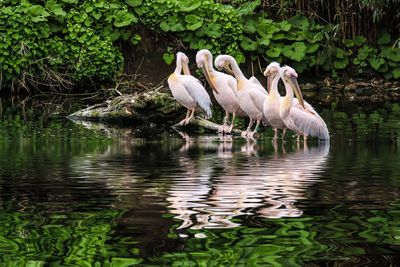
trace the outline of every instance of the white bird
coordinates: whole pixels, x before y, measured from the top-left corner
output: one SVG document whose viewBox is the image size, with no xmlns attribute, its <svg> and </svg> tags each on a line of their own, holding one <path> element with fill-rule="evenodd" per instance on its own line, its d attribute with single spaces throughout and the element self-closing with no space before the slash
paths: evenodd
<svg viewBox="0 0 400 267">
<path fill-rule="evenodd" d="M 205 49 L 199 51 L 196 55 L 196 59 L 197 65 L 203 72 L 210 86 L 217 101 L 222 107 L 225 111 L 226 114 L 223 120 L 223 124 L 220 128 L 219 131 L 230 133 L 234 127 L 234 123 L 236 115 L 242 116 L 246 114 L 244 112 L 240 107 L 237 98 L 236 94 L 237 86 L 237 82 L 235 78 L 230 75 L 217 71 L 213 67 L 213 57 L 210 51 Z M 232 113 L 232 121 L 229 127 L 228 124 L 230 113 Z"/>
<path fill-rule="evenodd" d="M 250 120 L 249 124 L 246 130 L 242 134 L 243 137 L 253 137 L 256 132 L 257 132 L 260 122 L 267 123 L 266 119 L 263 113 L 263 104 L 265 100 L 266 92 L 261 91 L 258 85 L 248 80 L 243 74 L 234 58 L 228 55 L 219 55 L 215 60 L 215 66 L 219 69 L 225 68 L 228 63 L 237 81 L 237 96 L 239 104 L 242 110 L 249 116 Z M 256 125 L 255 130 L 251 131 L 252 126 L 254 121 L 256 121 Z"/>
<path fill-rule="evenodd" d="M 282 139 L 283 139 L 286 131 L 286 127 L 280 115 L 280 106 L 282 97 L 280 95 L 278 89 L 278 85 L 280 78 L 279 72 L 280 70 L 280 66 L 278 62 L 273 62 L 269 64 L 263 74 L 267 77 L 267 88 L 268 94 L 265 99 L 263 110 L 264 114 L 267 119 L 269 125 L 273 128 L 275 133 L 274 135 L 274 139 L 278 139 L 278 129 L 283 129 Z"/>
<path fill-rule="evenodd" d="M 304 141 L 306 141 L 308 136 L 314 136 L 324 140 L 329 140 L 330 138 L 328 129 L 326 124 L 322 118 L 318 114 L 309 104 L 305 105 L 297 80 L 298 75 L 294 69 L 288 66 L 280 68 L 279 74 L 284 83 L 286 91 L 286 96 L 281 99 L 280 110 L 280 115 L 287 128 L 298 134 L 298 142 L 301 134 L 304 136 Z M 299 105 L 294 105 L 294 97 L 293 93 L 296 95 Z"/>
<path fill-rule="evenodd" d="M 205 89 L 202 85 L 199 80 L 192 76 L 190 74 L 188 66 L 189 60 L 187 56 L 181 52 L 176 53 L 176 67 L 174 73 L 171 74 L 168 79 L 168 84 L 174 98 L 183 106 L 188 109 L 186 116 L 183 120 L 179 122 L 179 125 L 187 125 L 194 116 L 195 111 L 197 107 L 201 109 L 206 115 L 206 118 L 210 118 L 212 116 L 211 105 L 211 101 L 209 96 Z M 181 75 L 182 67 L 186 75 Z"/>
</svg>

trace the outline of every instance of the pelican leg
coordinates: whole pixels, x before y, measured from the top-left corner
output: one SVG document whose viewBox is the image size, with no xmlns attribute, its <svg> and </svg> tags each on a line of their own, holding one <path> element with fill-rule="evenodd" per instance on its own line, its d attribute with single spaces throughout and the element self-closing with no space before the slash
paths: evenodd
<svg viewBox="0 0 400 267">
<path fill-rule="evenodd" d="M 254 131 L 250 132 L 250 134 L 248 136 L 252 138 L 255 136 L 253 135 L 257 133 L 257 132 L 261 121 L 259 120 L 257 120 L 256 125 Z"/>
<path fill-rule="evenodd" d="M 248 126 L 246 130 L 242 132 L 241 136 L 244 137 L 245 137 L 249 134 L 253 124 L 253 120 L 254 119 L 250 118 L 250 121 Z"/>
<path fill-rule="evenodd" d="M 308 136 L 306 135 L 304 135 L 304 143 L 306 143 L 308 138 Z"/>
<path fill-rule="evenodd" d="M 278 139 L 278 128 L 274 128 L 274 135 L 273 139 L 276 140 Z"/>
<path fill-rule="evenodd" d="M 182 125 L 186 124 L 186 121 L 189 116 L 190 112 L 189 108 L 187 111 L 186 117 L 178 123 L 178 125 Z"/>
<path fill-rule="evenodd" d="M 284 128 L 282 134 L 282 142 L 284 139 L 284 137 L 286 133 L 286 128 Z"/>
<path fill-rule="evenodd" d="M 226 113 L 226 114 L 223 120 L 223 124 L 222 125 L 218 127 L 218 132 L 222 132 L 222 133 L 226 132 L 226 127 L 228 126 L 227 123 L 229 119 L 229 112 L 225 111 Z"/>
<path fill-rule="evenodd" d="M 300 142 L 300 139 L 301 135 L 299 134 L 297 134 L 297 142 Z"/>
<path fill-rule="evenodd" d="M 191 110 L 191 112 L 190 116 L 186 119 L 185 125 L 189 124 L 190 120 L 194 117 L 195 109 L 195 108 Z"/>
<path fill-rule="evenodd" d="M 236 115 L 236 113 L 233 113 L 231 124 L 228 128 L 227 127 L 226 133 L 231 133 L 233 129 Z"/>
</svg>

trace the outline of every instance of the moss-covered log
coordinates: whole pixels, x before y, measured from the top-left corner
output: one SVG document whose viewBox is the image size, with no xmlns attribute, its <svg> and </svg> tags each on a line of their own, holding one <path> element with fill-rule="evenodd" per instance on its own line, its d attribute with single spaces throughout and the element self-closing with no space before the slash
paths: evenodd
<svg viewBox="0 0 400 267">
<path fill-rule="evenodd" d="M 132 120 L 133 121 L 160 121 L 173 118 L 182 113 L 183 109 L 173 98 L 169 92 L 163 92 L 160 90 L 153 90 L 131 95 L 125 95 L 119 96 L 113 99 L 78 111 L 68 116 L 71 119 L 93 121 L 111 122 Z"/>
</svg>

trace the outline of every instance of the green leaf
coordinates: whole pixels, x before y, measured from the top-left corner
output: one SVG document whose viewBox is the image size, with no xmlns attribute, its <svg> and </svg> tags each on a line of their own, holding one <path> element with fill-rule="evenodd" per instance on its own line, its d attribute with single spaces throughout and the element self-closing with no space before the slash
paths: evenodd
<svg viewBox="0 0 400 267">
<path fill-rule="evenodd" d="M 319 49 L 320 45 L 316 43 L 312 43 L 314 44 L 309 45 L 306 51 L 307 53 L 311 54 L 315 52 Z"/>
<path fill-rule="evenodd" d="M 136 7 L 141 5 L 142 4 L 142 0 L 125 0 L 125 2 L 128 6 L 132 7 Z"/>
<path fill-rule="evenodd" d="M 400 78 L 400 68 L 396 68 L 395 70 L 394 68 L 392 72 L 393 78 L 397 79 Z"/>
<path fill-rule="evenodd" d="M 335 57 L 339 59 L 342 59 L 346 57 L 346 53 L 343 49 L 339 48 L 336 48 L 335 51 Z"/>
<path fill-rule="evenodd" d="M 346 47 L 349 48 L 354 47 L 355 45 L 354 41 L 350 39 L 345 39 L 343 42 Z"/>
<path fill-rule="evenodd" d="M 381 66 L 382 65 L 386 62 L 385 61 L 384 59 L 380 57 L 373 56 L 368 58 L 368 61 L 373 69 L 378 70 Z"/>
<path fill-rule="evenodd" d="M 271 40 L 269 38 L 265 37 L 262 38 L 258 40 L 258 41 L 260 45 L 265 46 L 269 46 Z"/>
<path fill-rule="evenodd" d="M 206 35 L 210 37 L 217 38 L 221 37 L 222 33 L 221 30 L 221 26 L 219 24 L 215 23 L 210 23 L 208 24 L 203 24 L 203 26 L 202 27 Z"/>
<path fill-rule="evenodd" d="M 273 44 L 275 45 L 271 45 L 266 51 L 266 55 L 271 58 L 276 58 L 280 56 L 282 52 L 283 44 Z"/>
<path fill-rule="evenodd" d="M 258 45 L 256 41 L 254 41 L 248 37 L 247 36 L 243 36 L 242 40 L 241 40 L 240 44 L 243 49 L 247 51 L 255 51 L 257 49 Z"/>
<path fill-rule="evenodd" d="M 172 53 L 167 52 L 163 54 L 163 59 L 165 63 L 169 65 L 173 62 L 174 58 L 174 54 Z"/>
<path fill-rule="evenodd" d="M 133 14 L 126 11 L 120 10 L 118 11 L 117 11 L 115 15 L 114 26 L 119 27 L 124 27 L 129 25 L 133 23 L 137 23 L 138 21 L 138 20 Z"/>
<path fill-rule="evenodd" d="M 303 29 L 307 29 L 309 27 L 310 23 L 307 17 L 306 17 L 302 15 L 296 15 L 288 19 L 288 22 L 292 25 L 298 28 Z"/>
<path fill-rule="evenodd" d="M 247 33 L 252 34 L 256 32 L 256 28 L 257 22 L 255 19 L 251 18 L 244 21 L 243 29 L 245 33 Z"/>
<path fill-rule="evenodd" d="M 342 69 L 346 68 L 346 67 L 349 63 L 349 59 L 346 57 L 342 59 L 337 59 L 333 62 L 335 70 L 336 69 Z"/>
<path fill-rule="evenodd" d="M 257 1 L 253 1 L 243 2 L 245 3 L 241 5 L 237 11 L 237 15 L 240 16 L 242 16 L 251 15 L 257 7 L 261 4 L 261 0 L 255 0 Z"/>
<path fill-rule="evenodd" d="M 33 22 L 47 21 L 46 17 L 50 16 L 50 15 L 43 6 L 38 5 L 34 5 L 30 7 L 27 12 L 30 16 Z"/>
<path fill-rule="evenodd" d="M 283 21 L 282 21 L 279 23 L 278 24 L 281 30 L 284 31 L 288 31 L 290 30 L 292 25 L 287 21 L 285 20 Z"/>
<path fill-rule="evenodd" d="M 382 47 L 382 52 L 381 50 L 380 56 L 385 58 L 391 61 L 398 62 L 400 62 L 400 48 L 390 47 Z"/>
<path fill-rule="evenodd" d="M 289 46 L 288 46 L 284 49 L 283 50 L 283 55 L 290 59 L 297 61 L 301 61 L 305 57 L 307 48 L 304 42 L 296 42 Z"/>
<path fill-rule="evenodd" d="M 203 18 L 199 16 L 192 14 L 190 14 L 185 16 L 185 22 L 187 23 L 186 28 L 189 30 L 193 31 L 199 28 L 203 25 Z"/>
<path fill-rule="evenodd" d="M 357 46 L 361 46 L 367 39 L 363 36 L 356 36 L 354 40 L 354 42 Z"/>
<path fill-rule="evenodd" d="M 184 1 L 179 1 L 179 6 L 178 4 L 179 11 L 184 12 L 190 12 L 196 9 L 201 6 L 202 1 L 200 0 L 182 0 Z"/>
<path fill-rule="evenodd" d="M 134 34 L 131 38 L 131 43 L 134 45 L 138 44 L 141 39 L 141 36 L 137 34 Z"/>
<path fill-rule="evenodd" d="M 185 29 L 184 25 L 181 23 L 180 22 L 177 16 L 175 15 L 176 16 L 171 16 L 161 22 L 160 25 L 161 30 L 165 31 L 166 32 L 171 31 L 173 32 L 184 31 Z"/>
</svg>

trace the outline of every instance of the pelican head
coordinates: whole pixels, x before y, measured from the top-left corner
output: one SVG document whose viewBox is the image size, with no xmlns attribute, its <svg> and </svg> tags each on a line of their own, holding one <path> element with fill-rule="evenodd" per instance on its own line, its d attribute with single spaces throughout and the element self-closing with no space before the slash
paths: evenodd
<svg viewBox="0 0 400 267">
<path fill-rule="evenodd" d="M 304 102 L 300 88 L 297 81 L 298 74 L 297 73 L 294 69 L 288 66 L 283 66 L 285 67 L 280 68 L 279 75 L 280 73 L 281 78 L 286 84 L 290 85 L 291 88 L 295 94 L 298 99 L 299 102 L 303 108 L 305 108 L 304 103 Z"/>
<path fill-rule="evenodd" d="M 212 55 L 210 51 L 206 49 L 201 49 L 203 50 L 198 51 L 196 55 L 196 61 L 198 68 L 202 69 L 203 73 L 204 74 L 206 79 L 210 85 L 213 90 L 218 94 L 218 92 L 211 76 L 212 76 L 211 72 L 213 71 L 212 66 Z"/>
<path fill-rule="evenodd" d="M 179 62 L 181 62 L 182 63 L 183 71 L 185 75 L 190 75 L 189 64 L 189 58 L 182 52 L 177 52 L 176 57 L 177 64 Z"/>
<path fill-rule="evenodd" d="M 279 75 L 280 68 L 280 64 L 276 62 L 271 62 L 267 67 L 264 72 L 263 74 L 267 77 L 267 89 L 268 93 L 270 93 L 272 81 L 275 77 L 277 75 Z"/>
<path fill-rule="evenodd" d="M 215 58 L 214 64 L 217 69 L 220 70 L 224 69 L 226 71 L 231 74 L 233 74 L 233 72 L 232 67 L 231 67 L 229 62 L 234 62 L 236 61 L 232 56 L 228 55 L 220 55 Z"/>
</svg>

